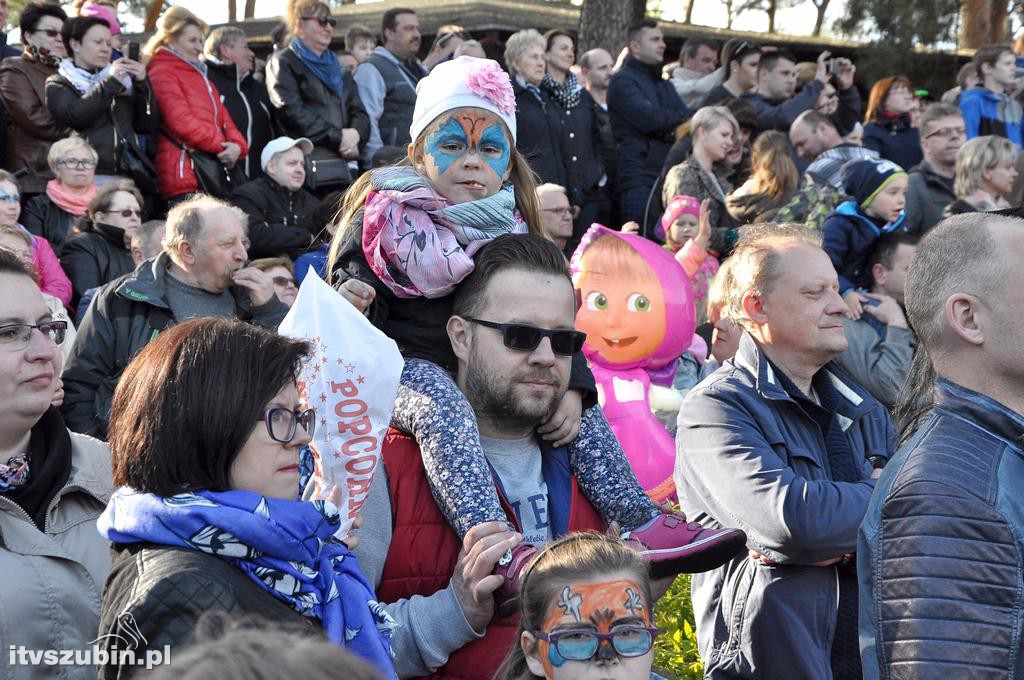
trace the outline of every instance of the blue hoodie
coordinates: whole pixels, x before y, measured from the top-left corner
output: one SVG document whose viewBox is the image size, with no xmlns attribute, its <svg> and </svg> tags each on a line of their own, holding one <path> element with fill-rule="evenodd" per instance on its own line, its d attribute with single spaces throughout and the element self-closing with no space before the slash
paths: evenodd
<svg viewBox="0 0 1024 680">
<path fill-rule="evenodd" d="M 880 227 L 875 220 L 865 214 L 856 204 L 854 200 L 847 200 L 840 204 L 827 218 L 822 226 L 824 249 L 829 256 L 839 276 L 840 294 L 844 294 L 855 287 L 865 284 L 864 264 L 867 257 L 875 243 L 881 235 L 902 229 L 906 211 L 902 211 L 895 221 Z"/>
<path fill-rule="evenodd" d="M 1020 104 L 1010 96 L 996 94 L 982 87 L 975 87 L 961 93 L 959 105 L 965 121 L 968 139 L 986 135 L 995 135 L 1008 138 L 1019 147 L 1022 145 L 1022 131 L 1021 127 L 1022 109 Z"/>
</svg>

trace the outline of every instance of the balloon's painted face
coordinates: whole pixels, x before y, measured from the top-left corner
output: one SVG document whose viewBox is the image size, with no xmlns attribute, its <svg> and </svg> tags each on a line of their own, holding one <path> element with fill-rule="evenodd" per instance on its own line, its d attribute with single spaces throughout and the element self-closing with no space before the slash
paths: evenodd
<svg viewBox="0 0 1024 680">
<path fill-rule="evenodd" d="M 651 631 L 651 615 L 640 586 L 631 578 L 617 578 L 599 582 L 568 585 L 561 589 L 550 604 L 541 632 L 550 639 L 537 641 L 536 655 L 548 679 L 602 677 L 629 678 L 647 677 L 653 655 L 652 648 L 654 637 Z"/>
<path fill-rule="evenodd" d="M 610 364 L 626 364 L 641 360 L 655 353 L 661 345 L 666 336 L 666 313 L 664 292 L 655 272 L 639 254 L 617 236 L 607 236 L 597 241 L 584 253 L 576 286 L 580 294 L 581 305 L 576 317 L 576 328 L 587 334 L 587 344 Z M 615 243 L 616 251 L 625 247 L 626 258 L 609 255 L 606 246 Z"/>
<path fill-rule="evenodd" d="M 437 192 L 455 204 L 484 198 L 496 194 L 509 175 L 512 146 L 504 124 L 497 115 L 483 109 L 463 107 L 444 114 L 428 128 L 422 159 L 417 159 L 416 167 L 424 173 Z"/>
</svg>

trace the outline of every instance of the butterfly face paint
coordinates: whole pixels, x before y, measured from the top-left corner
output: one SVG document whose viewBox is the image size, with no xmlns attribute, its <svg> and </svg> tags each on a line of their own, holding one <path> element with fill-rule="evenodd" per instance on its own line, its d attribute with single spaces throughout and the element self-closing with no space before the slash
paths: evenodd
<svg viewBox="0 0 1024 680">
<path fill-rule="evenodd" d="M 428 178 L 438 193 L 454 203 L 476 200 L 493 195 L 501 188 L 508 170 L 511 156 L 511 145 L 503 123 L 495 114 L 476 108 L 460 108 L 446 114 L 427 136 L 424 147 L 424 168 Z"/>
<path fill-rule="evenodd" d="M 644 598 L 642 589 L 634 581 L 627 578 L 596 583 L 578 584 L 564 587 L 549 606 L 548 614 L 543 623 L 542 630 L 548 633 L 575 629 L 605 633 L 622 626 L 651 626 L 651 615 Z M 620 657 L 609 640 L 602 641 L 591 659 L 584 661 L 569 661 L 561 655 L 553 644 L 541 639 L 538 643 L 538 651 L 548 679 L 567 673 L 566 677 L 578 677 L 580 664 L 613 660 L 618 656 L 621 666 L 651 663 L 651 652 L 639 657 Z M 561 668 L 569 664 L 569 668 Z"/>
</svg>

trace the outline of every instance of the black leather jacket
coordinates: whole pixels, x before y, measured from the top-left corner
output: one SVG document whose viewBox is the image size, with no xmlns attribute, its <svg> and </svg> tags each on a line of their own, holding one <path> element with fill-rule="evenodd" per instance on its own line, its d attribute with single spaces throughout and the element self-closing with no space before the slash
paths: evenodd
<svg viewBox="0 0 1024 680">
<path fill-rule="evenodd" d="M 343 100 L 325 86 L 322 81 L 303 65 L 300 59 L 292 50 L 285 48 L 274 53 L 268 62 L 266 70 L 266 82 L 271 103 L 276 111 L 278 127 L 282 133 L 295 138 L 306 137 L 317 146 L 336 151 L 340 148 L 342 129 L 353 128 L 359 132 L 360 150 L 370 135 L 370 122 L 359 96 L 356 83 L 349 72 L 343 73 Z"/>
<path fill-rule="evenodd" d="M 315 233 L 312 217 L 320 202 L 304 188 L 292 193 L 267 175 L 246 183 L 235 190 L 231 198 L 232 202 L 250 216 L 248 225 L 250 242 L 248 253 L 251 259 L 284 255 L 293 256 L 306 251 L 312 246 Z"/>
<path fill-rule="evenodd" d="M 46 239 L 53 248 L 56 254 L 60 256 L 65 242 L 72 235 L 71 231 L 78 219 L 57 205 L 44 193 L 34 197 L 25 204 L 20 218 L 21 224 L 33 234 Z"/>
<path fill-rule="evenodd" d="M 101 224 L 89 224 L 89 231 L 74 235 L 65 242 L 60 258 L 61 266 L 71 281 L 73 288 L 72 307 L 77 306 L 78 302 L 86 291 L 98 287 L 133 271 L 136 267 L 130 252 L 124 245 L 124 231 L 117 227 Z"/>
</svg>

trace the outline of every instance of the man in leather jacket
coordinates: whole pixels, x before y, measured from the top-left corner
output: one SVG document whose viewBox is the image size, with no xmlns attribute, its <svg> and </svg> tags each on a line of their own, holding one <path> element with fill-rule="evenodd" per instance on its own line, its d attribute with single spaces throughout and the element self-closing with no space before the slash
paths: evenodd
<svg viewBox="0 0 1024 680">
<path fill-rule="evenodd" d="M 1020 362 L 1024 339 L 1018 313 L 1024 303 L 1024 277 L 1020 264 L 1024 257 L 1024 220 L 987 213 L 969 213 L 941 221 L 920 243 L 906 283 L 906 309 L 921 342 L 908 385 L 918 399 L 902 395 L 907 404 L 921 406 L 918 418 L 909 417 L 908 439 L 888 464 L 877 486 L 859 535 L 860 637 L 864 678 L 1024 678 L 1024 643 L 1020 634 L 1024 604 L 1021 575 L 1024 564 L 1024 503 L 1020 490 L 1024 481 L 1024 375 Z"/>
</svg>

